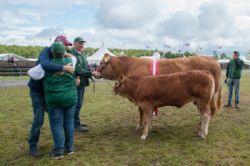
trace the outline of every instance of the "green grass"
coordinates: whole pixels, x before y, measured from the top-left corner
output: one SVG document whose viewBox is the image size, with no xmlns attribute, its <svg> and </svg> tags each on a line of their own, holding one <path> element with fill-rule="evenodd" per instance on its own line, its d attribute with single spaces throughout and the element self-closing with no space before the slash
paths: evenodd
<svg viewBox="0 0 250 166">
<path fill-rule="evenodd" d="M 1 75 L 0 80 L 27 80 L 30 78 L 27 76 L 2 76 Z"/>
<path fill-rule="evenodd" d="M 215 115 L 210 124 L 209 130 L 209 134 L 206 140 L 202 140 L 197 137 L 197 125 L 199 121 L 199 115 L 195 107 L 191 104 L 186 105 L 181 110 L 173 107 L 165 107 L 160 109 L 160 116 L 154 117 L 153 122 L 153 127 L 146 141 L 140 140 L 141 131 L 134 130 L 138 120 L 138 112 L 135 106 L 125 99 L 111 94 L 111 86 L 105 82 L 98 82 L 96 85 L 96 91 L 94 94 L 91 86 L 88 88 L 85 96 L 85 106 L 81 112 L 81 119 L 90 126 L 90 132 L 85 134 L 75 133 L 75 139 L 76 153 L 71 156 L 66 156 L 63 160 L 57 161 L 51 160 L 48 155 L 53 146 L 51 133 L 49 128 L 47 114 L 45 117 L 45 123 L 42 130 L 39 144 L 42 151 L 46 153 L 44 157 L 37 159 L 33 158 L 28 155 L 28 147 L 27 140 L 32 121 L 33 116 L 28 92 L 28 88 L 20 87 L 0 89 L 0 165 L 80 165 L 167 165 L 250 165 L 250 99 L 249 72 L 243 76 L 241 83 L 241 111 L 236 111 L 232 109 L 225 110 Z M 226 96 L 226 87 L 224 84 L 224 96 Z"/>
</svg>

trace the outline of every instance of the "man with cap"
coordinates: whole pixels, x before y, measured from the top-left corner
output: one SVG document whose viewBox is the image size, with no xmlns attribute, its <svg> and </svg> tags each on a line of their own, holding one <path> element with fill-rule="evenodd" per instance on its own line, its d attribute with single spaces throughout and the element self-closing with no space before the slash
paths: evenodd
<svg viewBox="0 0 250 166">
<path fill-rule="evenodd" d="M 62 35 L 58 36 L 57 36 L 54 41 L 55 42 L 62 42 L 64 44 L 66 52 L 70 52 L 69 46 L 73 46 L 72 45 L 71 41 L 70 43 L 66 36 Z"/>
<path fill-rule="evenodd" d="M 28 142 L 29 144 L 29 151 L 30 155 L 34 157 L 38 157 L 43 155 L 38 149 L 37 144 L 39 140 L 40 132 L 40 130 L 42 127 L 44 119 L 44 114 L 46 109 L 45 102 L 43 83 L 43 80 L 36 80 L 30 79 L 28 84 L 30 92 L 31 101 L 32 101 L 33 112 L 34 116 Z M 51 63 L 52 55 L 51 47 L 46 47 L 40 54 L 38 58 L 37 65 L 40 64 L 45 72 L 62 72 L 62 71 L 74 73 L 74 69 L 73 66 L 69 65 L 65 65 L 55 64 Z M 72 43 L 70 43 L 66 37 L 61 35 L 56 38 L 55 41 L 58 41 L 63 43 L 65 47 L 72 45 Z"/>
<path fill-rule="evenodd" d="M 83 104 L 84 97 L 85 87 L 89 85 L 89 78 L 91 78 L 91 76 L 97 76 L 100 74 L 97 72 L 91 72 L 89 68 L 86 56 L 83 52 L 84 50 L 84 45 L 86 41 L 81 37 L 76 37 L 74 40 L 74 48 L 72 49 L 72 53 L 77 59 L 77 61 L 75 71 L 75 75 L 77 78 L 77 84 L 78 82 L 77 89 L 77 101 L 75 109 L 74 118 L 74 123 L 75 131 L 82 132 L 87 132 L 88 130 L 88 126 L 85 124 L 80 122 L 80 111 Z"/>
<path fill-rule="evenodd" d="M 46 105 L 49 117 L 50 125 L 54 143 L 54 148 L 51 154 L 51 159 L 59 159 L 64 157 L 64 152 L 67 154 L 74 154 L 74 115 L 76 99 L 77 97 L 74 73 L 66 72 L 57 72 L 59 73 L 51 72 L 45 72 L 44 82 L 44 89 Z M 70 57 L 64 57 L 65 51 L 64 45 L 60 42 L 54 42 L 51 47 L 52 55 L 53 53 L 53 59 L 50 61 L 54 64 L 64 65 L 68 64 L 75 65 L 76 59 L 74 56 Z"/>
<path fill-rule="evenodd" d="M 228 102 L 226 106 L 225 104 L 225 107 L 229 107 L 233 106 L 231 104 L 233 89 L 234 86 L 235 96 L 235 108 L 237 109 L 241 108 L 239 106 L 239 92 L 240 82 L 241 74 L 244 63 L 239 57 L 239 55 L 238 51 L 234 51 L 233 55 L 233 59 L 231 60 L 230 61 L 227 67 L 226 75 L 226 79 L 225 82 L 227 83 L 228 87 Z"/>
</svg>

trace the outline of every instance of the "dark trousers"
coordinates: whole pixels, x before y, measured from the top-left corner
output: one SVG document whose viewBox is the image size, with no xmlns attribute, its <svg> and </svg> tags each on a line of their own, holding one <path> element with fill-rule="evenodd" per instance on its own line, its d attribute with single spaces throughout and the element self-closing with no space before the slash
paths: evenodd
<svg viewBox="0 0 250 166">
<path fill-rule="evenodd" d="M 32 103 L 33 111 L 34 116 L 31 129 L 30 132 L 29 141 L 28 139 L 29 146 L 31 150 L 37 148 L 37 144 L 39 140 L 40 133 L 40 129 L 42 128 L 44 120 L 44 115 L 46 107 L 45 106 L 45 99 L 44 95 L 41 94 L 36 92 L 31 89 L 30 90 L 30 95 Z"/>
<path fill-rule="evenodd" d="M 231 105 L 232 98 L 233 94 L 233 89 L 234 87 L 235 95 L 235 104 L 239 104 L 240 97 L 239 92 L 240 83 L 240 79 L 233 79 L 229 78 L 228 81 L 228 92 L 229 90 L 228 97 L 228 104 Z"/>
<path fill-rule="evenodd" d="M 78 87 L 77 90 L 77 101 L 74 114 L 74 126 L 75 128 L 79 127 L 81 123 L 80 122 L 80 111 L 83 105 L 84 99 L 84 97 L 85 87 Z"/>
</svg>

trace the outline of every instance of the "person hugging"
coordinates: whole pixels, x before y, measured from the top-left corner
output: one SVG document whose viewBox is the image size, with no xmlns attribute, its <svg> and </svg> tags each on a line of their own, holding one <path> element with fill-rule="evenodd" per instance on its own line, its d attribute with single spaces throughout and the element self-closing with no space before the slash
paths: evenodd
<svg viewBox="0 0 250 166">
<path fill-rule="evenodd" d="M 53 136 L 54 148 L 51 154 L 52 159 L 59 159 L 64 158 L 64 153 L 69 154 L 74 154 L 74 113 L 77 95 L 74 72 L 68 72 L 62 71 L 64 72 L 45 72 L 45 76 L 43 81 L 44 85 L 45 98 L 46 106 L 48 112 L 51 131 Z M 69 64 L 74 66 L 76 62 L 76 58 L 69 54 L 65 53 L 65 48 L 62 42 L 54 42 L 51 47 L 51 51 L 54 57 L 51 60 L 52 63 L 62 65 L 69 65 Z"/>
</svg>

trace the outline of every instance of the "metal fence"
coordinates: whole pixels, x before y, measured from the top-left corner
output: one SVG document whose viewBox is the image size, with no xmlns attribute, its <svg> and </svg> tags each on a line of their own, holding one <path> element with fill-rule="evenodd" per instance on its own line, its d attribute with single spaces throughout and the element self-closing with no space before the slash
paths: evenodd
<svg viewBox="0 0 250 166">
<path fill-rule="evenodd" d="M 23 76 L 27 75 L 27 71 L 31 68 L 35 66 L 36 62 L 30 61 L 20 61 L 12 62 L 4 61 L 0 61 L 0 76 Z"/>
<path fill-rule="evenodd" d="M 0 76 L 23 76 L 27 75 L 27 71 L 31 68 L 35 66 L 36 62 L 32 61 L 18 61 L 12 62 L 4 61 L 0 61 Z M 228 65 L 227 63 L 223 64 L 220 64 L 222 70 L 226 70 Z M 244 69 L 249 69 L 249 65 L 245 64 L 244 67 Z"/>
<path fill-rule="evenodd" d="M 222 63 L 224 64 L 220 64 L 222 70 L 226 70 L 228 65 L 228 63 Z M 243 69 L 249 69 L 249 65 L 248 64 L 244 64 Z"/>
</svg>

